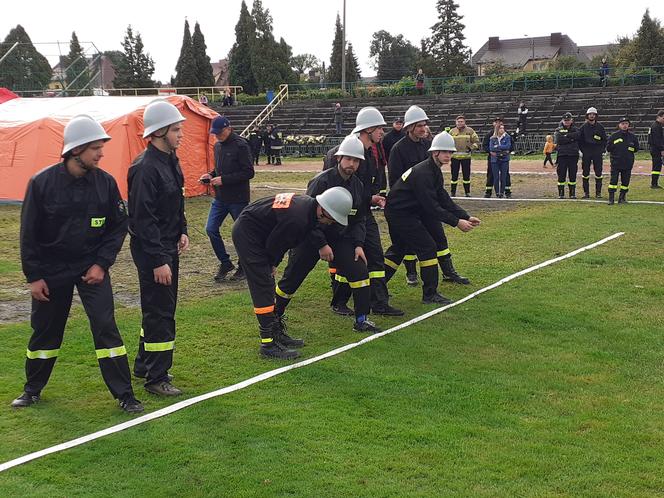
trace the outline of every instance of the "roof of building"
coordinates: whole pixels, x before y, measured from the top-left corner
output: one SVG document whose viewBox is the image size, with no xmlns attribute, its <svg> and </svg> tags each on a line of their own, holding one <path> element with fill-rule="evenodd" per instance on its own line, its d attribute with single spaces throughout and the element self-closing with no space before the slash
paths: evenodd
<svg viewBox="0 0 664 498">
<path fill-rule="evenodd" d="M 549 60 L 559 56 L 570 55 L 575 56 L 580 60 L 587 63 L 589 59 L 569 37 L 560 33 L 553 33 L 548 36 L 518 38 L 502 40 L 497 37 L 491 37 L 472 57 L 473 64 L 481 64 L 494 63 L 500 61 L 508 66 L 517 67 L 522 67 L 530 60 Z"/>
</svg>

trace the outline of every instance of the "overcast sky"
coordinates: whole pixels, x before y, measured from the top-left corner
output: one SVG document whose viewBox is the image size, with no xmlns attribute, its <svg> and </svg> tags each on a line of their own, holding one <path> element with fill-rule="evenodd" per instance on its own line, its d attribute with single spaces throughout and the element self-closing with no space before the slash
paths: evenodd
<svg viewBox="0 0 664 498">
<path fill-rule="evenodd" d="M 220 0 L 208 2 L 148 2 L 117 0 L 113 2 L 97 2 L 70 0 L 62 4 L 35 0 L 28 4 L 12 1 L 4 2 L 0 19 L 0 36 L 3 40 L 10 29 L 21 23 L 35 44 L 60 41 L 62 53 L 66 54 L 72 30 L 76 31 L 80 41 L 93 42 L 99 50 L 122 50 L 121 43 L 128 23 L 141 34 L 147 50 L 155 61 L 155 80 L 168 81 L 174 70 L 182 39 L 184 19 L 188 17 L 192 30 L 196 20 L 200 23 L 212 61 L 225 58 L 235 39 L 234 28 L 239 16 L 241 0 Z M 610 43 L 619 35 L 631 35 L 637 30 L 644 12 L 649 6 L 652 16 L 664 21 L 664 1 L 658 0 L 552 2 L 531 0 L 502 0 L 498 2 L 460 0 L 460 13 L 464 16 L 466 43 L 475 53 L 490 36 L 505 38 L 546 35 L 558 31 L 568 35 L 579 45 L 588 45 Z M 430 28 L 437 20 L 434 0 L 407 1 L 401 0 L 385 0 L 377 1 L 347 0 L 347 40 L 352 43 L 364 76 L 376 74 L 370 66 L 369 47 L 372 33 L 382 29 L 394 34 L 402 34 L 417 47 L 421 38 L 430 34 Z M 272 13 L 275 38 L 283 37 L 293 47 L 293 54 L 312 53 L 329 64 L 336 14 L 342 11 L 343 0 L 263 0 L 263 6 Z M 58 45 L 36 45 L 54 64 L 57 59 Z M 246 0 L 250 10 L 253 0 Z"/>
</svg>

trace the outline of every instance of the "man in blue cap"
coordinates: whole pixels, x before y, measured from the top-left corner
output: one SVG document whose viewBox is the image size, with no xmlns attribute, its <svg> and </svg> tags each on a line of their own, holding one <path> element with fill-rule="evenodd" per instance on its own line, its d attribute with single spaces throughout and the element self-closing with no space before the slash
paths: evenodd
<svg viewBox="0 0 664 498">
<path fill-rule="evenodd" d="M 212 202 L 206 226 L 206 231 L 210 239 L 212 247 L 219 261 L 219 267 L 214 279 L 218 282 L 224 281 L 229 273 L 236 269 L 231 280 L 244 280 L 244 274 L 239 261 L 237 270 L 231 261 L 220 234 L 220 227 L 229 213 L 235 221 L 250 201 L 250 190 L 249 181 L 255 175 L 250 147 L 246 140 L 233 132 L 230 121 L 224 115 L 213 119 L 210 133 L 216 136 L 217 142 L 214 147 L 215 168 L 210 172 L 201 176 L 199 182 L 212 184 L 215 191 L 215 198 Z"/>
</svg>

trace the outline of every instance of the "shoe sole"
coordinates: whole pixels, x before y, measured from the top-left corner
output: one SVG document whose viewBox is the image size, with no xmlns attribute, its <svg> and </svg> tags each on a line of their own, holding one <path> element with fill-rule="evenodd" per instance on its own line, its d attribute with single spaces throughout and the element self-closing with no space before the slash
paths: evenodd
<svg viewBox="0 0 664 498">
<path fill-rule="evenodd" d="M 444 301 L 443 302 L 433 301 L 422 300 L 422 304 L 429 304 L 444 305 L 448 305 L 453 303 L 455 301 L 450 300 Z"/>
<path fill-rule="evenodd" d="M 267 359 L 287 360 L 291 360 L 296 359 L 300 356 L 299 353 L 295 352 L 295 354 L 291 355 L 274 355 L 262 352 L 260 352 L 261 356 Z"/>
<path fill-rule="evenodd" d="M 331 311 L 336 314 L 340 316 L 351 316 L 355 313 L 351 310 L 347 311 L 343 311 L 337 310 L 332 309 Z"/>
<path fill-rule="evenodd" d="M 470 283 L 470 281 L 462 281 L 450 278 L 445 277 L 444 276 L 442 281 L 455 283 L 461 285 L 469 285 Z"/>
<path fill-rule="evenodd" d="M 175 393 L 167 393 L 158 391 L 154 391 L 149 389 L 145 386 L 145 391 L 151 394 L 152 394 L 160 396 L 171 397 L 179 396 L 183 394 L 182 391 Z"/>
</svg>

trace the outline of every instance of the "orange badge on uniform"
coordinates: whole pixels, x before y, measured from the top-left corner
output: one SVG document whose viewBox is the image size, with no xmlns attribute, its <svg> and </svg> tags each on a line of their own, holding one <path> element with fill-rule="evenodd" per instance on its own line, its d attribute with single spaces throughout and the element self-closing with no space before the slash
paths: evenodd
<svg viewBox="0 0 664 498">
<path fill-rule="evenodd" d="M 272 207 L 274 209 L 287 209 L 290 205 L 292 198 L 295 194 L 293 193 L 282 193 L 277 195 L 276 194 Z"/>
</svg>

